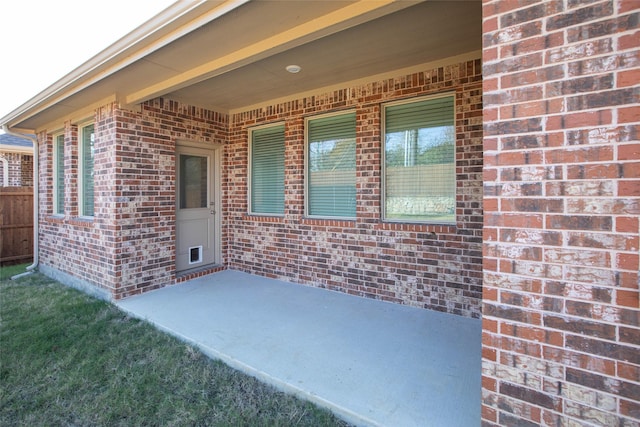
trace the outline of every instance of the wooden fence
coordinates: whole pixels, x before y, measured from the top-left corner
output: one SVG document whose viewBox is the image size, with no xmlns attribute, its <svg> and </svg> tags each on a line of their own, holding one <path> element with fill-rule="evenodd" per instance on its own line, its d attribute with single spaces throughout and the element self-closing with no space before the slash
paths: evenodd
<svg viewBox="0 0 640 427">
<path fill-rule="evenodd" d="M 26 262 L 33 258 L 33 187 L 0 187 L 0 265 L 22 262 Z"/>
</svg>

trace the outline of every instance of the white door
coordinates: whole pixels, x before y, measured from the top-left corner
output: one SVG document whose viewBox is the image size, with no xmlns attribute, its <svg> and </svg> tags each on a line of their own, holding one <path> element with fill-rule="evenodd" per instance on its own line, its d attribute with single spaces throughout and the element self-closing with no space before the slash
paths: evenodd
<svg viewBox="0 0 640 427">
<path fill-rule="evenodd" d="M 214 151 L 196 148 L 178 146 L 176 154 L 176 252 L 176 271 L 183 271 L 208 265 L 215 264 L 217 251 L 216 200 L 214 177 L 216 176 Z"/>
</svg>

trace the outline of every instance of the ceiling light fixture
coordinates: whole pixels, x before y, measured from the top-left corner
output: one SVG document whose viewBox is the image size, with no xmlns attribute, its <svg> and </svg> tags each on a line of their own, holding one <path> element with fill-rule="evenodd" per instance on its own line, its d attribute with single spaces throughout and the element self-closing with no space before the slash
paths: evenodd
<svg viewBox="0 0 640 427">
<path fill-rule="evenodd" d="M 301 67 L 298 65 L 289 65 L 285 67 L 286 71 L 293 74 L 299 73 L 301 71 Z"/>
</svg>

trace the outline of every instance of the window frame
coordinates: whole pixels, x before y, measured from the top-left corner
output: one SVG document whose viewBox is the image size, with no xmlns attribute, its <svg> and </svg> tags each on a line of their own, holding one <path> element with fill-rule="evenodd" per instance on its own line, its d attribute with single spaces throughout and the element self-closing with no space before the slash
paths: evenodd
<svg viewBox="0 0 640 427">
<path fill-rule="evenodd" d="M 85 212 L 85 175 L 86 164 L 85 166 L 84 128 L 85 129 L 93 125 L 94 145 L 94 153 L 95 151 L 95 138 L 96 134 L 95 123 L 94 121 L 87 121 L 77 126 L 78 132 L 77 131 L 78 159 L 78 214 L 80 218 L 92 219 L 95 215 L 95 154 L 92 158 L 92 169 L 94 173 L 94 186 L 92 189 L 92 195 L 94 199 L 94 206 L 90 215 Z"/>
<path fill-rule="evenodd" d="M 286 210 L 286 187 L 283 182 L 283 213 L 255 212 L 252 199 L 253 191 L 253 175 L 254 171 L 253 160 L 253 152 L 254 132 L 281 127 L 283 130 L 283 142 L 282 140 L 284 151 L 283 156 L 284 174 L 283 181 L 286 180 L 286 127 L 285 122 L 282 121 L 253 127 L 248 129 L 248 135 L 247 180 L 247 214 L 253 216 L 284 218 Z"/>
<path fill-rule="evenodd" d="M 450 221 L 421 219 L 417 220 L 394 218 L 387 217 L 387 167 L 386 156 L 387 134 L 386 130 L 387 124 L 387 108 L 396 106 L 422 102 L 449 97 L 453 99 L 453 104 L 452 119 L 454 131 L 454 144 L 453 171 L 452 176 L 454 187 L 454 205 L 457 199 L 457 175 L 456 171 L 457 159 L 456 160 L 457 148 L 456 117 L 456 92 L 451 91 L 436 94 L 402 99 L 381 104 L 381 169 L 380 204 L 382 221 L 386 223 L 405 224 L 417 224 L 432 225 L 455 226 L 457 223 L 457 214 L 454 207 L 453 219 Z"/>
<path fill-rule="evenodd" d="M 310 188 L 311 180 L 310 173 L 311 161 L 309 152 L 310 148 L 310 122 L 317 120 L 328 119 L 335 117 L 350 115 L 355 115 L 354 144 L 354 148 L 356 151 L 356 155 L 354 159 L 354 178 L 357 182 L 357 118 L 357 113 L 354 108 L 349 110 L 345 110 L 305 117 L 304 146 L 304 211 L 305 217 L 312 219 L 323 219 L 346 220 L 348 221 L 355 220 L 357 216 L 357 183 L 355 183 L 356 192 L 354 195 L 354 202 L 356 210 L 353 216 L 323 215 L 311 214 L 311 192 Z"/>
<path fill-rule="evenodd" d="M 53 146 L 53 203 L 52 210 L 54 215 L 63 216 L 65 212 L 65 205 L 64 200 L 65 194 L 64 173 L 65 167 L 64 163 L 65 149 L 65 136 L 64 132 L 57 132 L 52 134 Z M 62 163 L 60 163 L 60 153 L 59 138 L 62 138 Z M 60 173 L 62 173 L 62 187 L 60 187 Z M 61 210 L 59 205 L 61 201 L 62 203 Z M 59 194 L 61 189 L 62 195 Z M 60 196 L 62 196 L 62 200 L 60 200 Z"/>
</svg>

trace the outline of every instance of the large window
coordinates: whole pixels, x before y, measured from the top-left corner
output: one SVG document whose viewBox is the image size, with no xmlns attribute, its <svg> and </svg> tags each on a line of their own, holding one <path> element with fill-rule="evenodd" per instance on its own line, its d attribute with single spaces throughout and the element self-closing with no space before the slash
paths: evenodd
<svg viewBox="0 0 640 427">
<path fill-rule="evenodd" d="M 58 135 L 54 136 L 54 214 L 58 214 L 60 215 L 64 214 L 64 137 L 63 133 Z"/>
<path fill-rule="evenodd" d="M 356 120 L 355 112 L 312 119 L 307 120 L 307 215 L 311 216 L 355 218 L 356 214 Z"/>
<path fill-rule="evenodd" d="M 80 203 L 79 210 L 81 216 L 90 217 L 94 216 L 94 142 L 95 138 L 94 131 L 94 125 L 92 124 L 81 127 L 79 132 L 80 138 L 79 145 L 80 169 L 79 173 L 80 177 L 80 195 L 79 199 Z"/>
<path fill-rule="evenodd" d="M 454 101 L 453 95 L 434 98 L 425 98 L 416 101 L 387 104 L 384 110 L 385 137 L 384 146 L 384 209 L 385 219 L 395 221 L 441 223 L 455 223 L 455 193 L 456 189 L 455 174 L 455 146 Z"/>
<path fill-rule="evenodd" d="M 284 179 L 284 156 L 285 152 L 284 135 L 284 125 L 279 125 L 251 130 L 250 153 L 250 208 L 250 213 L 257 214 L 284 215 L 284 194 L 285 190 Z"/>
</svg>

